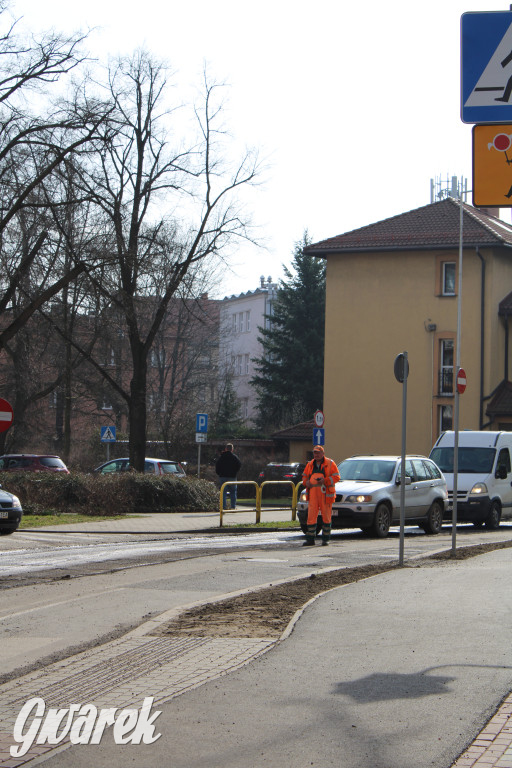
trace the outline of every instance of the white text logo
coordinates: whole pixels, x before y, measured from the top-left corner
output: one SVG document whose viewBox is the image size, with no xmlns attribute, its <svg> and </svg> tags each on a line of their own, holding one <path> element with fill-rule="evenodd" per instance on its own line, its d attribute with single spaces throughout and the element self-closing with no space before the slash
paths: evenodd
<svg viewBox="0 0 512 768">
<path fill-rule="evenodd" d="M 43 698 L 35 697 L 26 702 L 19 713 L 14 726 L 13 735 L 14 739 L 20 746 L 10 746 L 11 757 L 20 757 L 26 754 L 33 744 L 60 744 L 67 736 L 72 744 L 99 744 L 105 728 L 112 725 L 115 744 L 149 744 L 155 742 L 162 734 L 155 734 L 154 722 L 162 712 L 156 711 L 150 716 L 154 697 L 145 697 L 141 709 L 125 709 L 118 711 L 118 708 L 100 709 L 91 704 L 72 704 L 69 708 L 55 709 L 51 708 L 46 711 L 46 705 Z"/>
</svg>

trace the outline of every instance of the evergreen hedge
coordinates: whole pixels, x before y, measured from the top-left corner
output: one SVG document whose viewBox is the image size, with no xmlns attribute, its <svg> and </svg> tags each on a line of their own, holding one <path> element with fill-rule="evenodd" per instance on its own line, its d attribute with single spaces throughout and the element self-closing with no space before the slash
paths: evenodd
<svg viewBox="0 0 512 768">
<path fill-rule="evenodd" d="M 20 499 L 25 513 L 39 514 L 43 512 L 75 512 L 83 514 L 113 516 L 111 515 L 157 512 L 217 511 L 219 507 L 219 491 L 213 483 L 192 477 L 156 476 L 133 472 L 114 473 L 107 475 L 99 475 L 80 473 L 41 473 L 29 472 L 23 473 L 1 472 L 0 483 L 3 489 L 17 495 Z"/>
</svg>

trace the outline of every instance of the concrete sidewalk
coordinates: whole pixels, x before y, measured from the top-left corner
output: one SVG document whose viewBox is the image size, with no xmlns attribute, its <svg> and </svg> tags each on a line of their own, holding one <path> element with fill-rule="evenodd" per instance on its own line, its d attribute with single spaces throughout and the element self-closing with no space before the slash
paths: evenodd
<svg viewBox="0 0 512 768">
<path fill-rule="evenodd" d="M 357 768 L 447 768 L 468 748 L 455 764 L 459 768 L 512 768 L 512 631 L 511 549 L 504 549 L 464 561 L 433 562 L 430 566 L 399 569 L 327 592 L 301 610 L 280 642 L 270 638 L 158 637 L 151 633 L 171 617 L 166 613 L 119 640 L 0 686 L 0 711 L 3 735 L 0 765 L 4 768 L 43 762 L 50 768 L 168 765 L 172 768 L 258 768 L 279 766 L 294 768 L 338 766 Z M 140 707 L 145 696 L 155 697 L 154 708 L 163 711 L 156 722 L 162 737 L 153 744 L 116 746 L 110 729 L 98 745 L 34 746 L 26 756 L 15 760 L 9 756 L 14 720 L 22 705 L 34 695 L 43 697 L 48 707 L 66 707 L 73 703 L 93 703 L 98 707 Z"/>
<path fill-rule="evenodd" d="M 242 524 L 249 526 L 254 525 L 256 520 L 256 511 L 242 508 L 238 512 L 223 512 L 223 528 L 219 527 L 220 516 L 219 512 L 159 513 L 130 516 L 123 519 L 111 519 L 107 517 L 100 521 L 95 521 L 25 529 L 41 532 L 60 532 L 136 534 L 163 533 L 181 533 L 203 531 L 217 528 L 221 532 L 233 525 Z M 291 508 L 272 509 L 261 510 L 261 522 L 272 521 L 291 521 Z"/>
</svg>

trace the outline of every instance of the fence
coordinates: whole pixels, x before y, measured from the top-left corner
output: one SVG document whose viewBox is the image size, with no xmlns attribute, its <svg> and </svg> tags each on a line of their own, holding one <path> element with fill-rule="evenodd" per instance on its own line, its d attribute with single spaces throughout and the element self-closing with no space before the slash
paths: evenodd
<svg viewBox="0 0 512 768">
<path fill-rule="evenodd" d="M 223 515 L 225 511 L 223 507 L 223 503 L 224 489 L 228 486 L 237 485 L 235 486 L 247 485 L 254 486 L 256 491 L 255 506 L 252 510 L 246 507 L 244 509 L 228 510 L 231 513 L 254 511 L 256 514 L 256 524 L 261 523 L 262 499 L 262 491 L 263 487 L 269 485 L 292 486 L 291 517 L 292 522 L 296 520 L 297 506 L 299 487 L 303 484 L 300 482 L 295 484 L 289 479 L 284 481 L 265 481 L 260 484 L 254 481 L 229 481 L 222 484 L 219 496 L 220 527 L 223 527 Z M 266 512 L 274 508 L 266 508 Z"/>
</svg>

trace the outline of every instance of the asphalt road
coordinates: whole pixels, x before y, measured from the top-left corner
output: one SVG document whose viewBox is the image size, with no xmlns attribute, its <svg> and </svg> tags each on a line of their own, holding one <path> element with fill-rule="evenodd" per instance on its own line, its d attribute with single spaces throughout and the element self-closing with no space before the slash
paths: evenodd
<svg viewBox="0 0 512 768">
<path fill-rule="evenodd" d="M 335 568 L 387 561 L 398 557 L 398 536 L 396 532 L 385 540 L 368 539 L 359 533 L 336 534 L 329 548 L 302 548 L 303 536 L 298 533 L 251 534 L 243 536 L 166 535 L 138 541 L 129 536 L 116 535 L 110 538 L 96 534 L 54 533 L 50 545 L 42 534 L 18 534 L 18 547 L 24 536 L 32 545 L 3 552 L 3 560 L 0 636 L 2 644 L 2 679 L 19 673 L 122 634 L 150 617 L 168 610 L 242 589 L 306 575 L 323 568 Z M 429 537 L 412 528 L 406 535 L 406 559 L 451 546 L 451 533 L 448 527 L 440 536 Z M 478 532 L 470 527 L 458 533 L 459 544 L 511 539 L 512 526 L 504 526 L 494 533 Z M 60 546 L 56 546 L 56 536 L 62 539 Z"/>
</svg>

